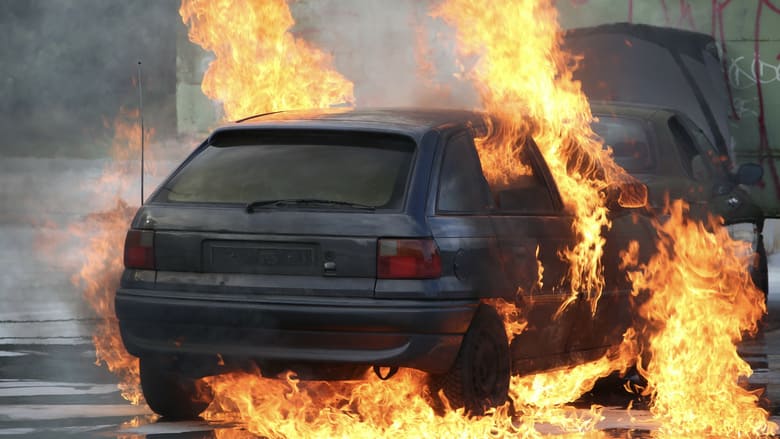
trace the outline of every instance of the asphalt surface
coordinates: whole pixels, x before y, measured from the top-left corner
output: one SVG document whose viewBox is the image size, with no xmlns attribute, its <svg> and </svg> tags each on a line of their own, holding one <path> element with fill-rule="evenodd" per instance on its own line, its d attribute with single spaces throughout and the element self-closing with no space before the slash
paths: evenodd
<svg viewBox="0 0 780 439">
<path fill-rule="evenodd" d="M 80 255 L 67 252 L 52 253 L 46 250 L 54 243 L 65 244 L 77 238 L 63 226 L 81 218 L 98 204 L 96 200 L 81 199 L 73 193 L 81 180 L 94 181 L 103 162 L 77 163 L 63 169 L 29 160 L 16 162 L 0 161 L 0 268 L 0 351 L 0 437 L 47 438 L 73 437 L 174 438 L 250 437 L 240 425 L 200 422 L 168 422 L 158 419 L 145 405 L 135 406 L 122 399 L 116 386 L 118 380 L 104 368 L 95 365 L 95 352 L 90 339 L 97 318 L 81 298 L 81 292 L 70 280 L 82 260 Z M 763 337 L 743 344 L 740 351 L 753 368 L 750 386 L 766 389 L 765 403 L 777 423 L 780 412 L 780 254 L 770 258 L 770 283 L 769 312 Z M 574 405 L 585 410 L 593 403 L 605 406 L 605 419 L 598 426 L 611 437 L 650 437 L 653 426 L 646 422 L 650 417 L 646 410 L 634 409 L 629 417 L 624 409 L 630 398 L 616 391 L 614 383 L 604 383 Z M 42 168 L 47 171 L 37 178 L 29 177 L 30 171 Z M 63 194 L 54 194 L 45 188 L 63 188 Z"/>
</svg>

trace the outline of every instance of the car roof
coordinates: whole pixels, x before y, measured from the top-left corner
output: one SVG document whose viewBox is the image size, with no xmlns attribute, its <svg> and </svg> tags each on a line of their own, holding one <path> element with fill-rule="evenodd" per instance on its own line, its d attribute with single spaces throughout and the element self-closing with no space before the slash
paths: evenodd
<svg viewBox="0 0 780 439">
<path fill-rule="evenodd" d="M 486 114 L 470 110 L 445 109 L 405 108 L 334 108 L 332 109 L 274 112 L 249 117 L 219 128 L 214 133 L 227 130 L 260 129 L 315 129 L 357 131 L 377 131 L 404 134 L 418 139 L 431 130 L 443 130 L 460 126 L 468 126 L 482 123 Z"/>
<path fill-rule="evenodd" d="M 728 80 L 722 72 L 722 60 L 716 46 L 716 41 L 711 35 L 672 28 L 630 23 L 616 23 L 569 30 L 564 34 L 564 46 L 568 51 L 584 58 L 574 73 L 575 79 L 579 80 L 585 93 L 592 99 L 651 103 L 675 109 L 695 123 L 722 153 L 728 155 L 728 142 L 730 138 L 729 115 L 733 112 L 728 103 Z"/>
<path fill-rule="evenodd" d="M 672 116 L 679 115 L 678 111 L 668 108 L 647 104 L 606 101 L 590 101 L 591 110 L 594 116 L 614 116 L 616 117 L 625 116 L 650 120 L 659 119 L 665 120 Z"/>
</svg>

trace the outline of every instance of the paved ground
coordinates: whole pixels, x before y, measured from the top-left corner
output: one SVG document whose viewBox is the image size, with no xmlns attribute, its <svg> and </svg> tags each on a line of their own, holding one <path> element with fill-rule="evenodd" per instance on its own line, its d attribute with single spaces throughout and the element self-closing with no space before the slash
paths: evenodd
<svg viewBox="0 0 780 439">
<path fill-rule="evenodd" d="M 0 437 L 45 438 L 76 437 L 189 438 L 217 438 L 248 437 L 240 426 L 202 422 L 166 422 L 158 420 L 146 406 L 133 406 L 122 399 L 117 390 L 115 377 L 103 368 L 94 365 L 94 349 L 86 336 L 91 326 L 89 321 L 79 322 L 85 336 L 68 336 L 67 342 L 55 335 L 62 322 L 51 321 L 38 323 L 42 336 L 19 343 L 0 345 Z M 633 409 L 630 418 L 625 410 L 628 398 L 617 394 L 613 384 L 594 391 L 581 405 L 583 409 L 594 403 L 605 405 L 605 419 L 599 426 L 612 437 L 652 437 L 647 425 L 641 422 L 649 420 L 649 412 Z M 766 333 L 764 342 L 754 342 L 743 348 L 743 355 L 756 371 L 750 382 L 756 387 L 766 387 L 772 413 L 776 415 L 780 413 L 780 332 L 776 330 Z"/>
<path fill-rule="evenodd" d="M 39 168 L 27 161 L 0 161 L 0 268 L 0 353 L 0 437 L 48 438 L 71 437 L 152 437 L 177 438 L 246 437 L 240 426 L 212 424 L 201 422 L 174 423 L 157 421 L 146 406 L 132 406 L 120 397 L 114 376 L 94 363 L 95 354 L 90 339 L 96 316 L 82 302 L 80 291 L 70 283 L 70 277 L 80 262 L 80 255 L 67 253 L 53 255 L 41 250 L 53 242 L 60 243 L 78 239 L 60 226 L 77 220 L 97 204 L 97 200 L 79 199 L 78 181 L 94 182 L 99 174 L 97 170 L 102 163 L 59 163 L 71 168 L 54 168 L 55 164 L 48 162 L 46 173 L 30 178 L 30 171 Z M 768 329 L 762 340 L 748 343 L 741 349 L 755 371 L 751 385 L 766 388 L 769 407 L 774 415 L 780 414 L 780 256 L 774 256 L 771 263 Z M 647 437 L 650 433 L 639 431 L 647 428 L 631 421 L 622 407 L 628 400 L 615 396 L 614 392 L 599 389 L 584 402 L 607 405 L 606 419 L 600 426 L 614 437 Z M 636 410 L 631 413 L 636 418 L 647 418 L 647 412 Z"/>
</svg>

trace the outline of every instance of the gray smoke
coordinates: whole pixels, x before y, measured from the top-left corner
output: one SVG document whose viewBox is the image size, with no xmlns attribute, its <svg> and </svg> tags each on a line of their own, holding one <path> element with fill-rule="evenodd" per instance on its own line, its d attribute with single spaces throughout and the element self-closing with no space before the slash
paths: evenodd
<svg viewBox="0 0 780 439">
<path fill-rule="evenodd" d="M 454 76 L 458 71 L 454 32 L 441 20 L 429 15 L 436 2 L 432 0 L 395 0 L 391 2 L 384 0 L 299 0 L 290 4 L 296 23 L 293 33 L 333 55 L 336 69 L 355 84 L 356 99 L 359 106 L 474 107 L 477 103 L 475 93 L 467 82 L 457 80 Z"/>
<path fill-rule="evenodd" d="M 112 120 L 121 106 L 137 108 L 137 93 L 132 82 L 139 58 L 143 61 L 146 110 L 150 126 L 162 133 L 174 132 L 175 111 L 177 0 L 134 0 L 130 1 L 104 0 L 2 0 L 0 4 L 0 71 L 0 128 L 6 140 L 0 149 L 0 154 L 48 156 L 55 155 L 89 156 L 102 153 L 95 141 L 112 134 L 103 125 L 104 119 Z"/>
<path fill-rule="evenodd" d="M 137 109 L 137 90 L 133 83 L 139 59 L 143 61 L 146 126 L 156 131 L 155 139 L 146 151 L 153 152 L 160 140 L 176 133 L 176 34 L 183 26 L 178 15 L 179 0 L 0 0 L 0 131 L 4 137 L 0 147 L 0 251 L 0 262 L 5 267 L 0 276 L 0 299 L 4 304 L 0 313 L 0 338 L 5 343 L 30 342 L 89 338 L 93 314 L 81 297 L 81 290 L 70 282 L 86 258 L 82 251 L 89 237 L 73 233 L 69 227 L 83 227 L 90 215 L 115 205 L 117 195 L 135 204 L 139 203 L 138 174 L 127 177 L 127 187 L 111 187 L 98 181 L 104 167 L 115 163 L 107 159 L 114 131 L 111 123 L 122 108 Z M 147 194 L 160 179 L 148 175 Z M 130 157 L 132 168 L 139 168 L 134 157 Z"/>
</svg>

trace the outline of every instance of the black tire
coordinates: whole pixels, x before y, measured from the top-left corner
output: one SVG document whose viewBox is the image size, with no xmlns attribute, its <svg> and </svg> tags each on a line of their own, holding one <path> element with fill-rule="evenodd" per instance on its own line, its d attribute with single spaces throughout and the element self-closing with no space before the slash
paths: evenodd
<svg viewBox="0 0 780 439">
<path fill-rule="evenodd" d="M 488 408 L 502 405 L 507 401 L 510 377 L 510 364 L 508 339 L 501 319 L 492 307 L 485 305 L 480 305 L 464 338 L 454 365 L 447 373 L 439 375 L 431 375 L 429 381 L 432 400 L 432 404 L 437 411 L 443 411 L 444 404 L 437 395 L 442 391 L 452 409 L 465 408 L 467 415 L 478 416 L 484 414 Z"/>
<path fill-rule="evenodd" d="M 764 302 L 768 309 L 768 292 L 769 288 L 768 269 L 768 260 L 763 238 L 763 234 L 760 229 L 757 236 L 756 251 L 756 256 L 755 263 L 751 268 L 751 276 L 755 285 L 763 294 Z M 769 322 L 767 315 L 764 315 L 759 323 L 757 332 L 753 338 L 763 340 L 765 328 Z"/>
<path fill-rule="evenodd" d="M 756 249 L 757 257 L 756 266 L 753 267 L 752 275 L 754 283 L 764 294 L 765 299 L 767 298 L 769 286 L 768 275 L 768 263 L 766 251 L 763 238 L 763 234 L 759 233 L 757 240 Z"/>
<path fill-rule="evenodd" d="M 213 399 L 213 395 L 209 386 L 205 383 L 197 379 L 188 377 L 178 373 L 170 362 L 158 361 L 150 359 L 140 359 L 140 373 L 141 385 L 146 403 L 156 413 L 167 419 L 176 420 L 196 419 L 206 409 Z"/>
</svg>

